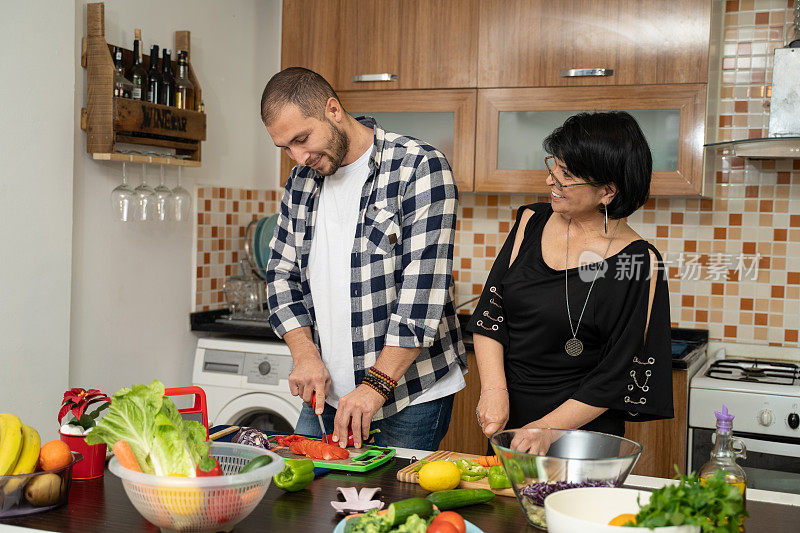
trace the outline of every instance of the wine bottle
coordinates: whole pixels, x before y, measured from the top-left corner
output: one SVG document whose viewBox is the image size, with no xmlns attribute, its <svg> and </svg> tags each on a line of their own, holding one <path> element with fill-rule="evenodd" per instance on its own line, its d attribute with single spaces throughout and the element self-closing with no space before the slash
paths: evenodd
<svg viewBox="0 0 800 533">
<path fill-rule="evenodd" d="M 150 64 L 148 72 L 148 80 L 146 100 L 152 103 L 160 103 L 161 83 L 162 79 L 161 74 L 158 68 L 159 54 L 159 46 L 154 44 L 151 48 L 150 57 Z"/>
<path fill-rule="evenodd" d="M 114 91 L 114 97 L 131 98 L 132 90 L 133 86 L 130 80 L 127 79 L 124 74 L 125 70 L 123 62 L 123 52 L 121 47 L 114 47 L 114 62 L 115 68 Z"/>
<path fill-rule="evenodd" d="M 182 50 L 177 53 L 178 59 L 178 67 L 177 76 L 175 79 L 175 107 L 182 109 L 195 110 L 195 91 L 193 83 L 189 80 L 189 70 L 187 58 L 187 52 Z"/>
<path fill-rule="evenodd" d="M 129 77 L 133 85 L 132 94 L 132 98 L 136 100 L 145 100 L 147 91 L 147 72 L 143 65 L 142 56 L 142 51 L 141 30 L 136 28 L 133 52 L 133 62 L 130 70 Z"/>
<path fill-rule="evenodd" d="M 175 105 L 175 80 L 171 71 L 171 51 L 166 48 L 162 50 L 162 62 L 161 85 L 159 96 L 159 103 L 164 105 L 173 106 Z"/>
</svg>

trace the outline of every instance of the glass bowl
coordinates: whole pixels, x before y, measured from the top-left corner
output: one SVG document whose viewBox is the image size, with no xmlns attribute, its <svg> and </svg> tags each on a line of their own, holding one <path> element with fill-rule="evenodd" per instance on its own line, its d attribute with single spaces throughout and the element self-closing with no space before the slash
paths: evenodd
<svg viewBox="0 0 800 533">
<path fill-rule="evenodd" d="M 128 497 L 139 513 L 147 520 L 160 528 L 162 532 L 182 531 L 205 532 L 229 531 L 238 523 L 249 515 L 262 499 L 274 475 L 284 470 L 284 459 L 272 452 L 253 446 L 232 443 L 216 442 L 211 444 L 210 455 L 218 460 L 224 475 L 208 477 L 181 477 L 159 476 L 138 472 L 122 467 L 115 457 L 109 462 L 109 470 L 122 479 L 123 486 Z M 271 463 L 242 474 L 238 473 L 249 461 L 264 454 L 272 458 Z"/>
<path fill-rule="evenodd" d="M 529 523 L 537 528 L 546 529 L 544 499 L 551 493 L 570 488 L 585 487 L 619 487 L 628 476 L 642 452 L 642 446 L 631 440 L 608 434 L 578 430 L 544 429 L 517 429 L 498 432 L 491 436 L 490 442 L 508 476 L 515 494 Z M 526 450 L 534 450 L 539 453 L 529 453 L 512 449 L 512 441 L 515 448 L 520 448 L 518 442 L 523 443 Z"/>
<path fill-rule="evenodd" d="M 68 495 L 72 479 L 72 471 L 75 464 L 83 459 L 83 454 L 72 451 L 72 460 L 68 465 L 55 469 L 25 474 L 0 476 L 0 519 L 21 516 L 48 511 L 67 503 Z"/>
</svg>

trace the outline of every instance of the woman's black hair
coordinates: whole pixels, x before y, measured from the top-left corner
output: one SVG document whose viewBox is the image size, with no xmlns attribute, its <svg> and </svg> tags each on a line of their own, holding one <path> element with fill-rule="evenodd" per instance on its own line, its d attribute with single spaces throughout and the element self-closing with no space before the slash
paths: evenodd
<svg viewBox="0 0 800 533">
<path fill-rule="evenodd" d="M 629 113 L 622 111 L 608 111 L 606 112 L 580 113 L 569 117 L 562 126 L 555 129 L 543 142 L 544 151 L 561 159 L 571 174 L 597 186 L 612 184 L 616 187 L 616 195 L 607 207 L 608 217 L 615 219 L 627 217 L 641 207 L 648 199 L 652 170 L 652 155 L 648 144 L 637 122 Z"/>
</svg>

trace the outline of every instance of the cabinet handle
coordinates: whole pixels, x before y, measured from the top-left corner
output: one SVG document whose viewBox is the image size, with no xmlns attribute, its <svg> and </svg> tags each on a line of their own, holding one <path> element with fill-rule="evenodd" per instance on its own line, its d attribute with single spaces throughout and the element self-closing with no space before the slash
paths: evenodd
<svg viewBox="0 0 800 533">
<path fill-rule="evenodd" d="M 352 77 L 352 82 L 381 82 L 386 81 L 393 82 L 398 81 L 399 77 L 398 75 L 387 73 L 382 73 L 378 74 L 367 74 L 357 75 Z"/>
<path fill-rule="evenodd" d="M 561 77 L 590 77 L 594 76 L 596 77 L 611 76 L 615 73 L 613 69 L 601 68 L 595 68 L 591 69 L 573 69 L 563 70 L 559 73 Z"/>
</svg>

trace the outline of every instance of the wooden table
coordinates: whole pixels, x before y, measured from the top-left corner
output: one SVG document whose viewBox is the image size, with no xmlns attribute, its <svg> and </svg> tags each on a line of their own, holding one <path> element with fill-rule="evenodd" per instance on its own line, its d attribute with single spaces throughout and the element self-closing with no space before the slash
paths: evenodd
<svg viewBox="0 0 800 533">
<path fill-rule="evenodd" d="M 382 487 L 382 500 L 389 502 L 411 497 L 423 497 L 428 493 L 415 484 L 397 482 L 395 477 L 398 470 L 411 462 L 406 459 L 396 458 L 376 470 L 362 474 L 329 473 L 319 478 L 306 490 L 295 493 L 286 493 L 272 485 L 259 505 L 245 520 L 236 526 L 235 532 L 259 532 L 275 530 L 302 532 L 331 532 L 339 520 L 329 502 L 336 498 L 336 486 Z M 5 524 L 67 533 L 102 532 L 157 532 L 158 528 L 143 519 L 128 500 L 120 480 L 107 470 L 105 476 L 96 480 L 73 482 L 68 505 L 49 512 L 16 519 L 0 520 L 0 525 Z M 532 533 L 540 531 L 528 525 L 515 498 L 498 497 L 491 502 L 458 510 L 463 516 L 486 532 L 521 532 Z M 800 508 L 760 502 L 751 502 L 747 505 L 752 517 L 747 522 L 747 533 L 795 531 L 800 519 Z"/>
</svg>

